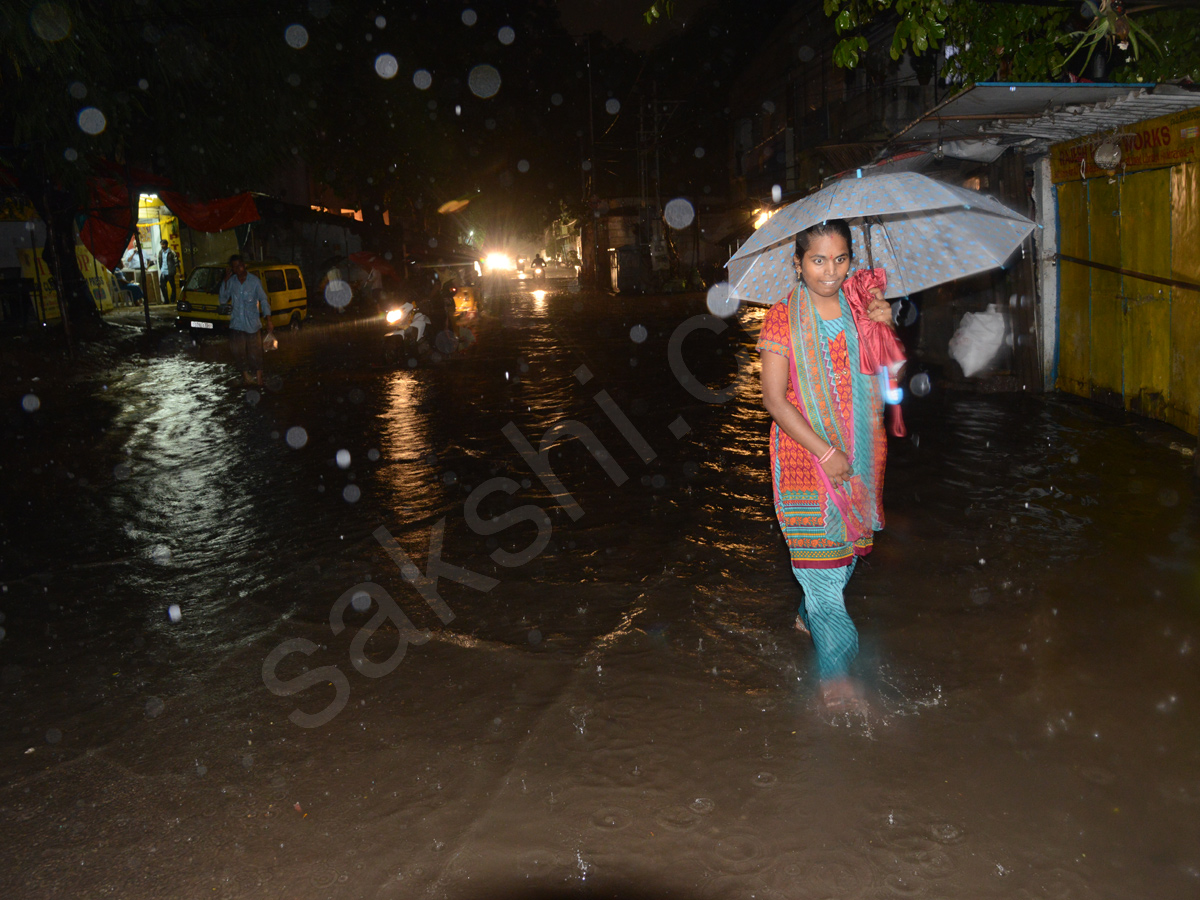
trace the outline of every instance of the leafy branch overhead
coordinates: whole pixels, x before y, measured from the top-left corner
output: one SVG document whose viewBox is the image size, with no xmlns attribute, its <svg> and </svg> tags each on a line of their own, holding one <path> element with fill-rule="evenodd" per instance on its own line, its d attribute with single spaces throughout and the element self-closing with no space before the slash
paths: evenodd
<svg viewBox="0 0 1200 900">
<path fill-rule="evenodd" d="M 1127 9 L 1119 0 L 1085 0 L 1082 7 L 1068 0 L 1038 0 L 1030 4 L 1001 0 L 824 0 L 824 11 L 833 22 L 839 38 L 832 55 L 837 66 L 855 69 L 869 50 L 866 28 L 878 21 L 896 20 L 888 53 L 896 61 L 906 53 L 916 56 L 947 47 L 944 76 L 970 83 L 991 79 L 1039 81 L 1057 79 L 1070 61 L 1083 51 L 1076 64 L 1085 68 L 1098 48 L 1109 55 L 1107 79 L 1123 81 L 1200 78 L 1200 5 L 1194 0 L 1167 0 Z M 1150 32 L 1172 37 L 1156 41 Z"/>
<path fill-rule="evenodd" d="M 655 0 L 643 14 L 646 24 L 651 25 L 662 19 L 667 19 L 671 18 L 674 12 L 674 4 L 673 0 Z"/>
</svg>

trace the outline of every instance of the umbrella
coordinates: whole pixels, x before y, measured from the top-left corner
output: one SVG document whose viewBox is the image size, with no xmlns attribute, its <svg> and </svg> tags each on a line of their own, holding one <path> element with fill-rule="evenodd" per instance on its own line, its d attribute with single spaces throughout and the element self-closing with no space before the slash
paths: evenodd
<svg viewBox="0 0 1200 900">
<path fill-rule="evenodd" d="M 397 273 L 393 265 L 384 258 L 370 251 L 358 251 L 350 254 L 349 260 L 365 269 L 378 269 L 382 274 L 396 276 Z"/>
<path fill-rule="evenodd" d="M 975 191 L 939 182 L 918 173 L 905 172 L 862 178 L 845 179 L 779 210 L 734 254 L 727 265 L 732 297 L 770 302 L 781 299 L 795 282 L 792 264 L 795 234 L 829 218 L 844 218 L 850 223 L 856 247 L 867 252 L 869 265 L 884 268 L 888 273 L 887 297 L 899 297 L 963 277 L 1003 266 L 1036 224 L 992 198 Z"/>
</svg>

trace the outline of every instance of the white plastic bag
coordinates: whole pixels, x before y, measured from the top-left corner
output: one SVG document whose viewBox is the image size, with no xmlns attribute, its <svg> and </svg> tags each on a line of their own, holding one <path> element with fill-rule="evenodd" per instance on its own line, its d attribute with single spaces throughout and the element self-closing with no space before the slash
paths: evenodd
<svg viewBox="0 0 1200 900">
<path fill-rule="evenodd" d="M 989 368 L 1004 344 L 1007 326 L 1004 314 L 995 304 L 990 304 L 985 312 L 965 313 L 959 326 L 949 343 L 949 353 L 959 364 L 965 376 L 970 377 Z"/>
<path fill-rule="evenodd" d="M 263 338 L 263 351 L 266 352 L 278 349 L 278 341 L 273 333 L 268 333 Z"/>
</svg>

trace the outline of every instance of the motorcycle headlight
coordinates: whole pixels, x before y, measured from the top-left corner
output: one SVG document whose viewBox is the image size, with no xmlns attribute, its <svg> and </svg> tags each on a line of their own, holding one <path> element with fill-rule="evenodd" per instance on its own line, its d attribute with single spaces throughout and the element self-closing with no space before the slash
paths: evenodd
<svg viewBox="0 0 1200 900">
<path fill-rule="evenodd" d="M 400 321 L 404 316 L 403 310 L 395 309 L 387 311 L 386 315 L 386 320 L 388 324 L 394 324 Z"/>
</svg>

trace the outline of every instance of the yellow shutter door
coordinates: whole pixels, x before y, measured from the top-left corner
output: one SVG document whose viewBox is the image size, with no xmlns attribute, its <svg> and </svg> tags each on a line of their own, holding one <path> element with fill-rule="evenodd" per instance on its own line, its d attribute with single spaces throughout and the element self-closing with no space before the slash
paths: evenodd
<svg viewBox="0 0 1200 900">
<path fill-rule="evenodd" d="M 1059 284 L 1057 388 L 1084 397 L 1090 396 L 1089 354 L 1090 338 L 1090 285 L 1091 269 L 1075 263 L 1059 261 Z M 1057 186 L 1058 228 L 1061 253 L 1081 259 L 1089 259 L 1087 189 L 1084 182 L 1072 181 Z"/>
<path fill-rule="evenodd" d="M 1154 418 L 1165 419 L 1169 395 L 1171 364 L 1171 287 L 1124 275 L 1121 280 L 1124 305 L 1123 343 L 1125 364 L 1124 396 L 1126 409 Z M 1135 173 L 1124 177 L 1121 186 L 1121 216 L 1126 225 L 1121 236 L 1121 268 L 1168 278 L 1171 270 L 1171 173 L 1168 168 Z"/>
<path fill-rule="evenodd" d="M 1090 356 L 1091 396 L 1117 406 L 1122 405 L 1124 365 L 1123 352 L 1123 321 L 1121 295 L 1122 275 L 1098 269 L 1091 269 L 1091 343 Z M 1123 235 L 1121 209 L 1121 183 L 1102 177 L 1090 179 L 1087 183 L 1089 196 L 1089 219 L 1092 261 L 1118 267 L 1124 265 L 1122 258 Z"/>
<path fill-rule="evenodd" d="M 1171 372 L 1167 416 L 1168 421 L 1196 435 L 1200 424 L 1200 291 L 1174 287 L 1171 308 Z M 1172 253 L 1171 276 L 1175 279 L 1200 285 L 1200 164 L 1188 163 L 1171 168 Z"/>
</svg>

